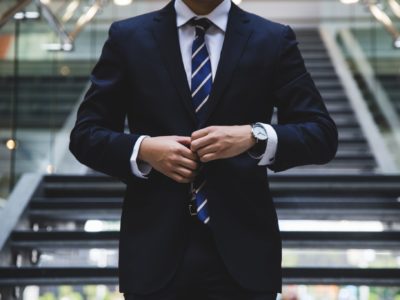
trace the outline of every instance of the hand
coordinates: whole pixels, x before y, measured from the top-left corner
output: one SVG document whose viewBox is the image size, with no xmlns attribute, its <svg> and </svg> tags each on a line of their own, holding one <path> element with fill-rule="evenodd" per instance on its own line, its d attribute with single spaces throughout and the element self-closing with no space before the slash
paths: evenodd
<svg viewBox="0 0 400 300">
<path fill-rule="evenodd" d="M 190 150 L 191 137 L 175 136 L 162 136 L 160 137 L 147 137 L 143 139 L 139 151 L 138 157 L 139 159 L 148 163 L 155 169 L 179 183 L 188 183 L 193 181 L 196 174 L 196 170 L 198 169 L 198 156 Z"/>
<path fill-rule="evenodd" d="M 252 134 L 252 130 L 250 125 L 244 125 L 242 126 L 212 126 L 194 132 L 191 137 L 191 150 L 197 154 L 201 162 L 206 162 L 218 159 L 230 158 L 238 155 L 248 150 L 255 145 L 256 142 Z"/>
</svg>

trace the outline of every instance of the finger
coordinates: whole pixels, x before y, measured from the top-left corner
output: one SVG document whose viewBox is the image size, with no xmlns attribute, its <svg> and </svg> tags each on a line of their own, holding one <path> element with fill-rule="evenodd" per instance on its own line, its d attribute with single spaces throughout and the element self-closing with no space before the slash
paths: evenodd
<svg viewBox="0 0 400 300">
<path fill-rule="evenodd" d="M 191 137 L 185 136 L 177 136 L 175 137 L 177 142 L 187 147 L 190 147 L 191 141 Z"/>
<path fill-rule="evenodd" d="M 205 162 L 204 163 L 214 160 L 218 159 L 217 153 L 215 152 L 213 153 L 208 153 L 203 156 L 200 157 L 201 162 Z"/>
<path fill-rule="evenodd" d="M 191 176 L 185 177 L 183 176 L 186 181 L 187 179 L 187 182 L 193 182 L 195 179 L 197 175 L 196 171 L 195 173 L 194 171 Z"/>
<path fill-rule="evenodd" d="M 175 177 L 177 182 L 190 182 L 194 180 L 195 176 L 195 174 L 193 173 L 187 174 L 189 173 L 183 174 L 179 172 L 183 172 L 183 169 L 181 169 L 181 170 L 173 172 L 172 177 Z"/>
<path fill-rule="evenodd" d="M 171 178 L 177 182 L 180 183 L 187 183 L 191 182 L 191 180 L 183 177 L 183 176 L 180 175 L 176 173 L 172 173 L 174 174 L 171 174 L 170 178 Z"/>
<path fill-rule="evenodd" d="M 211 144 L 215 143 L 215 137 L 209 134 L 196 140 L 192 141 L 191 145 L 191 149 L 193 152 L 197 152 L 201 148 L 209 146 Z"/>
<path fill-rule="evenodd" d="M 192 170 L 181 166 L 179 166 L 174 168 L 173 172 L 176 173 L 185 178 L 192 178 L 194 175 Z"/>
<path fill-rule="evenodd" d="M 211 128 L 212 127 L 207 127 L 196 131 L 192 133 L 191 138 L 192 141 L 200 138 L 207 135 L 210 132 Z"/>
<path fill-rule="evenodd" d="M 180 149 L 179 153 L 184 157 L 193 161 L 198 161 L 199 158 L 198 157 L 196 153 L 195 153 L 190 149 L 186 147 L 182 146 Z"/>
<path fill-rule="evenodd" d="M 218 148 L 217 145 L 213 144 L 211 144 L 197 150 L 197 153 L 200 158 L 204 156 L 204 155 L 209 153 L 213 153 L 217 152 Z"/>
<path fill-rule="evenodd" d="M 199 166 L 197 162 L 187 158 L 184 157 L 183 156 L 179 162 L 179 165 L 183 167 L 187 168 L 193 171 L 197 170 Z"/>
</svg>

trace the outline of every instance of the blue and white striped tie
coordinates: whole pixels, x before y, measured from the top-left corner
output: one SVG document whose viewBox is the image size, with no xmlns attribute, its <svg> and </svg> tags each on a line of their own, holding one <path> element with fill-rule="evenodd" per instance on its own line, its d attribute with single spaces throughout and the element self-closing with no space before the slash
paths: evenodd
<svg viewBox="0 0 400 300">
<path fill-rule="evenodd" d="M 205 118 L 204 113 L 205 112 L 204 108 L 211 92 L 212 84 L 212 74 L 210 58 L 207 49 L 204 36 L 207 29 L 211 26 L 211 22 L 205 18 L 191 20 L 191 25 L 195 27 L 196 35 L 192 47 L 192 64 L 191 87 L 192 98 L 198 123 L 202 122 Z M 193 184 L 194 194 L 197 211 L 197 216 L 199 220 L 206 224 L 210 221 L 210 218 L 208 210 L 208 205 L 205 190 L 206 182 L 204 176 L 204 174 L 201 169 Z"/>
</svg>

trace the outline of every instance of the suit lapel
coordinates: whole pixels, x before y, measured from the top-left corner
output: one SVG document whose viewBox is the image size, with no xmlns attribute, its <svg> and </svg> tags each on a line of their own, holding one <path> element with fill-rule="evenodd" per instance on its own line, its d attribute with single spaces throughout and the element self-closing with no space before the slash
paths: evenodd
<svg viewBox="0 0 400 300">
<path fill-rule="evenodd" d="M 252 32 L 252 28 L 248 25 L 249 20 L 244 11 L 232 3 L 228 21 L 227 28 L 219 62 L 211 94 L 206 107 L 204 123 L 199 126 L 203 127 L 211 115 L 222 96 L 230 81 L 233 73 L 238 63 L 247 43 Z"/>
<path fill-rule="evenodd" d="M 233 73 L 251 34 L 252 30 L 248 24 L 249 20 L 245 12 L 232 3 L 231 9 L 229 13 L 228 23 L 220 58 L 210 97 L 205 108 L 205 117 L 202 124 L 197 124 L 198 129 L 203 127 L 217 105 L 230 81 Z M 162 58 L 179 93 L 182 103 L 189 114 L 195 125 L 197 122 L 195 112 L 191 101 L 192 99 L 183 64 L 179 43 L 178 31 L 176 25 L 176 15 L 173 0 L 165 7 L 164 7 L 154 19 L 154 25 L 152 29 L 153 34 L 158 44 Z"/>
<path fill-rule="evenodd" d="M 191 100 L 191 95 L 188 83 L 187 82 L 187 77 L 184 68 L 179 44 L 179 40 L 176 22 L 176 15 L 173 0 L 167 6 L 162 9 L 158 15 L 154 19 L 155 26 L 152 28 L 153 34 L 158 44 L 162 58 L 175 85 L 185 108 L 189 114 L 195 125 L 197 122 L 194 109 Z"/>
</svg>

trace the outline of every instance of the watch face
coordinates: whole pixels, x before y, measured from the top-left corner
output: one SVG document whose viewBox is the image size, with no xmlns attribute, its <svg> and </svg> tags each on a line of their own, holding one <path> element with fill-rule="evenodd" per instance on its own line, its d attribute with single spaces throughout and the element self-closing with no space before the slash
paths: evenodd
<svg viewBox="0 0 400 300">
<path fill-rule="evenodd" d="M 267 138 L 266 129 L 265 131 L 264 127 L 260 126 L 255 126 L 253 130 L 255 137 L 260 140 L 266 140 Z"/>
</svg>

